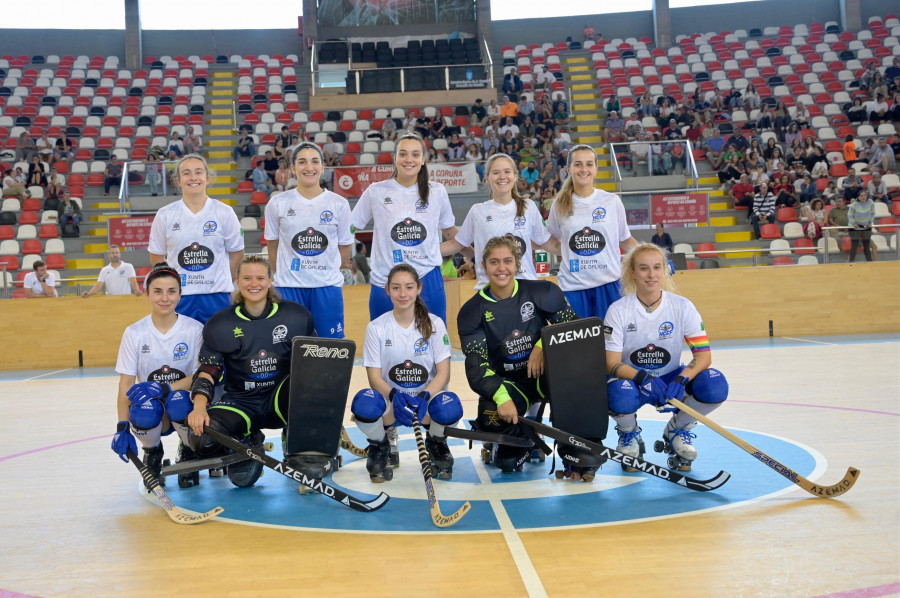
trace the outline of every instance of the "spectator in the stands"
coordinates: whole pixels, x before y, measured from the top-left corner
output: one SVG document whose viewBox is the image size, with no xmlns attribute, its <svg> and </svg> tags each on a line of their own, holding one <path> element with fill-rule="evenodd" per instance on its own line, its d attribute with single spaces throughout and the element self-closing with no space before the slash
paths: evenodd
<svg viewBox="0 0 900 598">
<path fill-rule="evenodd" d="M 337 166 L 338 148 L 331 134 L 326 134 L 326 142 L 322 147 L 325 166 Z"/>
<path fill-rule="evenodd" d="M 185 150 L 184 143 L 177 131 L 173 131 L 167 147 L 167 159 L 172 160 L 176 160 L 185 154 Z"/>
<path fill-rule="evenodd" d="M 509 93 L 514 92 L 518 94 L 524 90 L 524 85 L 520 77 L 518 76 L 517 69 L 514 67 L 505 75 L 502 86 L 502 91 L 505 93 Z"/>
<path fill-rule="evenodd" d="M 588 42 L 594 42 L 596 38 L 596 32 L 594 28 L 589 21 L 587 22 L 583 31 L 583 38 L 586 46 L 588 46 Z"/>
<path fill-rule="evenodd" d="M 884 78 L 889 81 L 893 81 L 900 76 L 900 57 L 896 56 L 892 60 L 892 65 L 886 68 L 884 72 Z"/>
<path fill-rule="evenodd" d="M 535 83 L 535 89 L 549 90 L 552 84 L 556 79 L 553 73 L 549 71 L 549 67 L 546 64 L 542 66 L 542 70 L 537 76 Z"/>
<path fill-rule="evenodd" d="M 564 149 L 569 149 L 572 144 L 571 139 L 564 127 L 554 131 L 553 142 L 554 151 L 558 152 Z"/>
<path fill-rule="evenodd" d="M 499 151 L 512 157 L 517 163 L 519 159 L 519 151 L 520 147 L 516 138 L 513 137 L 511 131 L 507 131 L 500 140 L 500 144 Z"/>
<path fill-rule="evenodd" d="M 768 104 L 764 104 L 760 109 L 757 119 L 756 126 L 758 131 L 764 131 L 772 128 L 775 117 L 774 112 L 774 107 Z"/>
<path fill-rule="evenodd" d="M 725 141 L 722 137 L 718 128 L 714 128 L 712 136 L 706 141 L 705 147 L 706 157 L 711 168 L 717 171 L 721 169 L 724 161 L 725 145 Z"/>
<path fill-rule="evenodd" d="M 779 165 L 786 166 L 782 152 L 781 147 L 775 147 L 771 153 L 771 157 L 767 161 L 767 171 L 771 176 L 779 171 Z"/>
<path fill-rule="evenodd" d="M 144 162 L 145 166 L 145 175 L 151 192 L 151 196 L 158 196 L 158 186 L 161 176 L 162 166 L 156 154 L 152 152 L 148 154 L 147 158 Z"/>
<path fill-rule="evenodd" d="M 848 120 L 851 124 L 856 123 L 864 123 L 867 117 L 866 105 L 864 105 L 861 96 L 857 96 L 853 98 L 852 104 L 846 112 Z"/>
<path fill-rule="evenodd" d="M 477 98 L 470 110 L 470 124 L 484 127 L 487 122 L 487 111 L 481 98 Z"/>
<path fill-rule="evenodd" d="M 478 136 L 472 126 L 468 130 L 467 135 L 464 141 L 466 147 L 474 143 L 481 147 L 483 141 Z"/>
<path fill-rule="evenodd" d="M 789 126 L 784 138 L 785 144 L 788 148 L 793 148 L 796 140 L 798 146 L 802 141 L 802 135 L 799 129 L 798 123 L 792 122 Z"/>
<path fill-rule="evenodd" d="M 743 104 L 742 99 L 742 94 L 737 88 L 732 88 L 729 92 L 724 98 L 725 104 L 729 111 L 737 110 L 741 108 Z"/>
<path fill-rule="evenodd" d="M 861 242 L 866 260 L 873 261 L 871 246 L 871 232 L 874 221 L 874 204 L 868 197 L 867 190 L 861 190 L 856 199 L 850 206 L 848 212 L 848 226 L 850 226 L 849 234 L 851 239 L 851 245 L 849 255 L 849 262 L 854 262 Z"/>
<path fill-rule="evenodd" d="M 734 185 L 740 178 L 746 174 L 745 169 L 741 160 L 741 155 L 735 151 L 731 151 L 725 155 L 730 157 L 719 172 L 717 173 L 722 190 L 728 189 L 730 185 Z"/>
<path fill-rule="evenodd" d="M 820 198 L 813 198 L 809 205 L 801 207 L 801 216 L 807 218 L 807 222 L 803 227 L 805 235 L 810 239 L 815 241 L 822 237 L 822 228 L 825 224 L 825 213 L 826 213 L 824 201 Z"/>
<path fill-rule="evenodd" d="M 881 201 L 885 203 L 890 207 L 892 202 L 888 194 L 886 185 L 882 177 L 881 172 L 876 170 L 873 174 L 871 179 L 867 185 L 867 189 L 869 197 L 872 201 Z"/>
<path fill-rule="evenodd" d="M 900 77 L 895 78 L 895 88 L 893 94 L 891 114 L 890 119 L 893 121 L 900 121 Z M 900 140 L 900 137 L 895 137 L 895 141 Z"/>
<path fill-rule="evenodd" d="M 434 117 L 431 120 L 431 134 L 432 138 L 444 138 L 446 134 L 447 130 L 446 123 L 440 113 L 436 113 Z"/>
<path fill-rule="evenodd" d="M 631 163 L 629 166 L 636 171 L 638 163 L 646 163 L 648 172 L 650 169 L 650 145 L 647 141 L 647 135 L 642 131 L 637 134 L 634 142 L 628 147 L 631 151 Z"/>
<path fill-rule="evenodd" d="M 520 176 L 523 178 L 528 185 L 531 185 L 538 181 L 540 177 L 540 172 L 537 167 L 536 162 L 532 160 L 533 161 L 529 161 L 527 167 L 523 169 Z"/>
<path fill-rule="evenodd" d="M 809 126 L 810 116 L 809 112 L 802 101 L 798 101 L 797 100 L 793 117 L 793 122 L 797 124 L 800 129 L 803 129 Z"/>
<path fill-rule="evenodd" d="M 26 179 L 26 187 L 36 186 L 45 187 L 47 184 L 47 180 L 44 171 L 44 167 L 39 155 L 38 154 L 34 154 L 29 164 Z"/>
<path fill-rule="evenodd" d="M 644 116 L 649 116 L 656 117 L 659 113 L 659 107 L 653 99 L 648 89 L 641 97 L 639 101 L 639 106 Z"/>
<path fill-rule="evenodd" d="M 742 104 L 747 112 L 760 108 L 760 97 L 753 83 L 748 83 L 747 87 L 744 90 L 742 96 Z"/>
<path fill-rule="evenodd" d="M 10 168 L 6 172 L 3 178 L 2 187 L 2 193 L 3 197 L 10 197 L 17 196 L 21 201 L 31 196 L 27 190 L 23 181 L 19 181 L 16 177 L 16 173 L 14 169 Z"/>
<path fill-rule="evenodd" d="M 286 159 L 282 159 L 278 161 L 278 168 L 275 173 L 275 186 L 277 191 L 284 191 L 288 190 L 288 186 L 291 179 L 291 173 L 288 167 Z"/>
<path fill-rule="evenodd" d="M 447 160 L 446 156 L 443 152 L 436 149 L 432 146 L 428 151 L 427 160 L 428 163 L 445 163 Z"/>
<path fill-rule="evenodd" d="M 256 151 L 254 144 L 254 140 L 246 129 L 241 129 L 241 136 L 238 141 L 233 150 L 233 161 L 236 162 L 239 156 L 254 156 Z"/>
<path fill-rule="evenodd" d="M 37 154 L 37 146 L 36 144 L 27 131 L 22 131 L 19 135 L 16 144 L 16 148 L 15 152 L 17 161 L 31 162 L 32 157 Z"/>
<path fill-rule="evenodd" d="M 256 166 L 252 172 L 252 180 L 254 187 L 254 191 L 263 192 L 268 196 L 274 191 L 274 186 L 271 184 L 269 174 L 265 171 L 263 160 L 258 160 Z"/>
<path fill-rule="evenodd" d="M 263 163 L 264 169 L 269 176 L 271 183 L 275 184 L 275 174 L 278 169 L 278 159 L 276 158 L 271 150 L 267 150 L 264 155 Z"/>
<path fill-rule="evenodd" d="M 143 293 L 137 281 L 134 266 L 121 260 L 121 250 L 116 246 L 111 246 L 108 251 L 109 264 L 101 269 L 97 281 L 92 288 L 82 293 L 84 299 L 98 293 L 105 286 L 107 295 L 126 295 L 133 294 L 140 297 Z"/>
<path fill-rule="evenodd" d="M 116 185 L 121 187 L 123 170 L 123 164 L 119 161 L 117 156 L 113 153 L 105 169 L 104 176 L 104 195 L 108 197 L 111 185 Z"/>
<path fill-rule="evenodd" d="M 488 106 L 486 108 L 487 115 L 487 119 L 482 125 L 483 127 L 490 123 L 491 120 L 500 117 L 500 108 L 497 103 L 496 99 L 491 99 Z"/>
<path fill-rule="evenodd" d="M 822 198 L 828 205 L 835 205 L 838 199 L 844 200 L 843 194 L 837 188 L 837 183 L 834 179 L 830 179 L 827 183 L 825 188 L 822 192 Z"/>
<path fill-rule="evenodd" d="M 535 115 L 535 108 L 534 103 L 524 94 L 519 97 L 517 109 L 518 111 L 518 117 L 517 124 L 521 124 L 526 117 L 533 118 Z"/>
<path fill-rule="evenodd" d="M 650 143 L 651 175 L 666 175 L 670 174 L 672 166 L 671 155 L 667 149 L 669 145 L 661 143 Z M 658 133 L 652 133 L 652 141 L 659 142 L 660 138 Z"/>
<path fill-rule="evenodd" d="M 530 116 L 524 117 L 520 126 L 519 127 L 519 135 L 524 140 L 523 143 L 529 141 L 533 143 L 537 134 L 537 130 Z"/>
<path fill-rule="evenodd" d="M 38 152 L 44 161 L 50 161 L 53 155 L 54 147 L 54 140 L 48 137 L 48 132 L 42 129 L 41 136 L 36 143 L 36 147 Z"/>
<path fill-rule="evenodd" d="M 742 174 L 736 184 L 732 186 L 729 192 L 735 208 L 740 207 L 744 207 L 751 208 L 754 200 L 754 186 L 749 182 L 749 178 L 747 174 Z"/>
<path fill-rule="evenodd" d="M 773 222 L 776 211 L 775 202 L 775 197 L 768 187 L 767 183 L 762 183 L 758 192 L 754 198 L 753 204 L 751 208 L 750 220 L 756 240 L 761 238 L 760 230 L 761 224 Z"/>
<path fill-rule="evenodd" d="M 82 214 L 81 209 L 78 203 L 72 199 L 70 192 L 66 190 L 63 195 L 63 198 L 58 210 L 59 223 L 61 234 L 65 229 L 66 225 L 71 224 L 75 225 L 76 231 L 80 231 L 80 223 L 82 220 Z"/>
<path fill-rule="evenodd" d="M 737 130 L 735 130 L 726 139 L 726 146 L 732 146 L 743 155 L 746 155 L 748 148 L 749 150 L 750 143 L 748 139 Z"/>
<path fill-rule="evenodd" d="M 666 250 L 667 253 L 671 254 L 674 248 L 674 244 L 670 235 L 664 231 L 664 223 L 661 221 L 655 224 L 656 233 L 651 239 L 652 243 Z"/>
<path fill-rule="evenodd" d="M 881 136 L 873 147 L 869 160 L 869 170 L 877 169 L 884 173 L 892 173 L 897 171 L 895 154 L 891 146 L 887 144 L 887 139 Z"/>
<path fill-rule="evenodd" d="M 667 126 L 671 120 L 675 120 L 674 117 L 676 115 L 675 108 L 666 97 L 658 107 L 657 116 L 657 122 L 660 128 Z"/>
<path fill-rule="evenodd" d="M 791 154 L 786 158 L 785 162 L 790 170 L 795 170 L 798 165 L 805 169 L 807 159 L 799 145 L 795 145 L 792 149 Z"/>
<path fill-rule="evenodd" d="M 453 161 L 462 160 L 465 155 L 465 145 L 459 137 L 458 133 L 454 131 L 451 135 L 450 139 L 447 144 L 447 153 L 449 161 Z"/>
<path fill-rule="evenodd" d="M 363 276 L 364 283 L 368 284 L 370 280 L 370 266 L 366 254 L 366 248 L 365 244 L 361 242 L 356 242 L 356 252 L 352 258 L 353 261 L 357 269 Z"/>
<path fill-rule="evenodd" d="M 761 185 L 764 183 L 768 184 L 770 182 L 770 178 L 768 175 L 766 167 L 764 164 L 759 164 L 755 171 L 749 173 L 751 182 L 756 192 L 758 192 Z"/>
<path fill-rule="evenodd" d="M 836 194 L 834 200 L 834 205 L 826 214 L 826 222 L 828 227 L 844 227 L 848 226 L 849 207 L 846 202 L 843 196 Z M 830 235 L 835 237 L 844 236 L 847 231 L 830 231 Z"/>
<path fill-rule="evenodd" d="M 862 189 L 862 181 L 854 169 L 850 169 L 842 184 L 844 197 L 848 202 L 852 202 L 859 194 Z"/>
<path fill-rule="evenodd" d="M 391 118 L 385 118 L 383 122 L 381 130 L 382 136 L 384 140 L 395 140 L 397 137 L 397 127 L 395 121 Z"/>
<path fill-rule="evenodd" d="M 877 63 L 875 60 L 871 60 L 866 64 L 866 69 L 860 77 L 858 81 L 860 90 L 868 92 L 876 74 L 878 74 L 877 67 Z"/>
<path fill-rule="evenodd" d="M 273 155 L 276 160 L 286 159 L 286 149 L 282 142 L 280 135 L 279 137 L 276 137 L 272 150 Z"/>
<path fill-rule="evenodd" d="M 55 289 L 56 280 L 53 274 L 49 272 L 45 262 L 41 260 L 37 260 L 32 265 L 33 271 L 26 274 L 23 282 L 23 286 L 26 298 L 50 298 L 57 297 L 57 293 Z"/>
<path fill-rule="evenodd" d="M 884 95 L 879 93 L 868 105 L 866 109 L 869 114 L 869 120 L 871 124 L 876 125 L 886 118 L 888 114 L 888 106 Z"/>
<path fill-rule="evenodd" d="M 506 117 L 504 125 L 500 128 L 499 132 L 501 136 L 505 136 L 507 132 L 511 132 L 513 137 L 518 139 L 520 131 L 519 127 L 515 123 L 513 117 Z"/>
<path fill-rule="evenodd" d="M 816 179 L 829 176 L 829 162 L 823 148 L 817 144 L 813 149 L 813 153 L 806 158 L 805 166 L 813 179 Z"/>
<path fill-rule="evenodd" d="M 607 100 L 605 107 L 605 111 L 608 117 L 612 117 L 611 116 L 614 111 L 617 115 L 621 112 L 621 105 L 619 99 L 614 95 Z"/>
<path fill-rule="evenodd" d="M 483 147 L 485 158 L 499 151 L 500 141 L 492 129 L 488 129 L 483 140 Z"/>
<path fill-rule="evenodd" d="M 709 109 L 715 113 L 726 111 L 726 104 L 724 98 L 721 94 L 721 91 L 716 87 L 706 101 L 709 105 Z"/>
<path fill-rule="evenodd" d="M 501 98 L 500 115 L 503 121 L 508 118 L 517 119 L 519 114 L 518 105 L 510 100 L 508 96 L 504 96 Z"/>
<path fill-rule="evenodd" d="M 421 116 L 415 117 L 413 128 L 413 132 L 424 139 L 428 139 L 431 138 L 433 121 L 423 115 Z"/>
<path fill-rule="evenodd" d="M 184 150 L 186 154 L 193 153 L 200 153 L 203 149 L 202 139 L 200 135 L 196 133 L 193 126 L 188 126 L 186 135 L 183 140 Z"/>
<path fill-rule="evenodd" d="M 64 189 L 63 181 L 56 168 L 51 168 L 45 192 L 46 197 L 50 199 L 59 199 L 63 193 Z M 46 206 L 44 209 L 48 209 Z"/>
<path fill-rule="evenodd" d="M 570 117 L 566 109 L 564 104 L 561 102 L 557 104 L 557 108 L 553 115 L 554 121 L 554 125 L 558 127 L 566 125 L 570 122 Z"/>
<path fill-rule="evenodd" d="M 870 93 L 873 98 L 887 98 L 890 90 L 887 82 L 883 76 L 877 72 L 873 79 L 870 89 Z"/>
<path fill-rule="evenodd" d="M 785 173 L 778 178 L 773 190 L 773 192 L 776 197 L 776 207 L 794 207 L 797 202 L 795 196 L 795 189 L 790 174 Z"/>
<path fill-rule="evenodd" d="M 816 183 L 810 174 L 806 174 L 799 180 L 794 183 L 795 188 L 799 200 L 802 205 L 811 203 L 813 199 L 816 199 L 818 192 Z"/>
<path fill-rule="evenodd" d="M 467 150 L 465 156 L 465 160 L 469 162 L 474 162 L 475 164 L 476 171 L 479 177 L 479 181 L 483 180 L 483 166 L 484 154 L 482 151 L 482 147 L 480 143 L 472 143 L 467 146 Z"/>
</svg>

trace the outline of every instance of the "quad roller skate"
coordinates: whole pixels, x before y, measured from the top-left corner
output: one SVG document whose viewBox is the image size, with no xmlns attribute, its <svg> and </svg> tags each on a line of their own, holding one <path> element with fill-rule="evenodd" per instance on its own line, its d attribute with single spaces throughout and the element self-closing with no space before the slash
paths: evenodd
<svg viewBox="0 0 900 598">
<path fill-rule="evenodd" d="M 325 454 L 315 453 L 300 453 L 289 455 L 285 460 L 285 464 L 289 467 L 303 474 L 307 477 L 316 480 L 320 480 L 329 474 L 339 469 L 342 465 L 342 458 L 339 456 L 330 456 Z M 299 493 L 304 494 L 316 492 L 303 484 L 299 484 Z"/>
<path fill-rule="evenodd" d="M 142 463 L 157 480 L 160 486 L 165 486 L 165 477 L 161 475 L 162 467 L 169 465 L 169 461 L 164 459 L 164 450 L 161 442 L 157 447 L 150 449 L 144 448 L 144 453 Z M 148 492 L 151 489 L 147 487 Z"/>
<path fill-rule="evenodd" d="M 491 464 L 493 461 L 493 454 L 495 449 L 495 445 L 490 442 L 483 442 L 481 450 L 481 456 L 483 463 L 487 464 Z"/>
<path fill-rule="evenodd" d="M 691 440 L 697 436 L 690 432 L 697 422 L 690 423 L 682 428 L 675 428 L 674 420 L 670 420 L 665 429 L 662 440 L 657 440 L 654 445 L 654 451 L 670 455 L 667 461 L 668 468 L 680 471 L 691 471 L 691 464 L 697 457 L 697 452 Z"/>
<path fill-rule="evenodd" d="M 557 470 L 555 473 L 557 479 L 569 479 L 576 481 L 592 482 L 596 476 L 596 473 L 606 459 L 601 457 L 598 457 L 588 452 L 561 445 L 557 445 L 557 451 L 563 463 L 563 470 Z"/>
<path fill-rule="evenodd" d="M 254 459 L 246 459 L 246 460 L 230 464 L 225 467 L 225 472 L 234 486 L 243 488 L 253 486 L 263 474 L 264 464 Z M 239 440 L 241 443 L 248 446 L 265 450 L 265 435 L 260 431 L 256 431 Z M 212 476 L 212 469 L 209 474 Z"/>
<path fill-rule="evenodd" d="M 645 453 L 645 445 L 640 434 L 642 430 L 637 426 L 630 429 L 617 426 L 616 429 L 619 438 L 617 448 L 618 451 L 631 457 L 642 458 Z M 624 472 L 632 472 L 637 471 L 635 468 L 627 466 L 623 463 L 621 466 Z"/>
<path fill-rule="evenodd" d="M 188 488 L 199 485 L 200 479 L 200 471 L 190 473 L 178 474 L 178 486 L 181 488 Z M 180 463 L 196 459 L 197 457 L 196 453 L 191 449 L 189 445 L 185 445 L 183 442 L 179 441 L 179 448 L 176 463 Z"/>
<path fill-rule="evenodd" d="M 505 474 L 519 472 L 523 471 L 523 464 L 530 458 L 531 449 L 500 444 L 496 446 L 493 457 L 493 464 Z"/>
<path fill-rule="evenodd" d="M 386 437 L 380 441 L 374 441 L 369 438 L 368 452 L 366 464 L 366 468 L 369 473 L 371 482 L 376 483 L 382 483 L 391 480 L 393 476 L 393 468 L 389 466 L 390 445 L 388 437 Z"/>
<path fill-rule="evenodd" d="M 454 459 L 448 447 L 446 437 L 436 437 L 428 433 L 426 434 L 425 445 L 427 450 L 432 464 L 432 468 L 437 478 L 442 479 L 451 479 L 454 461 Z"/>
</svg>

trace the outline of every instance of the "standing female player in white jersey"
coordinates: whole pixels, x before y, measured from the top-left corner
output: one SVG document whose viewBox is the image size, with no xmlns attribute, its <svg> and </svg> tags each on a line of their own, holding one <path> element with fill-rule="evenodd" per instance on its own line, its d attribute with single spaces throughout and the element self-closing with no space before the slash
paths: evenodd
<svg viewBox="0 0 900 598">
<path fill-rule="evenodd" d="M 152 265 L 166 260 L 180 275 L 182 284 L 182 298 L 177 308 L 177 313 L 184 314 L 204 323 L 216 312 L 229 306 L 237 267 L 244 255 L 244 242 L 238 219 L 230 206 L 207 196 L 206 190 L 211 181 L 211 174 L 206 160 L 198 154 L 187 154 L 176 165 L 176 181 L 182 189 L 183 198 L 160 209 L 153 221 L 148 248 Z"/>
<path fill-rule="evenodd" d="M 429 312 L 438 316 L 446 323 L 446 299 L 440 266 L 442 261 L 438 231 L 442 231 L 447 240 L 455 237 L 457 230 L 446 189 L 438 183 L 429 182 L 425 144 L 421 137 L 409 133 L 398 140 L 395 151 L 395 172 L 391 179 L 370 185 L 363 193 L 352 211 L 351 223 L 357 229 L 364 229 L 370 221 L 374 221 L 370 279 L 371 285 L 369 304 L 371 321 L 392 309 L 392 303 L 385 288 L 389 271 L 395 264 L 407 263 L 413 266 L 422 280 L 422 295 Z"/>
<path fill-rule="evenodd" d="M 366 329 L 364 345 L 364 362 L 370 387 L 358 392 L 350 405 L 358 427 L 369 439 L 367 469 L 373 482 L 379 483 L 392 478 L 392 469 L 388 467 L 389 453 L 395 454 L 396 430 L 390 427 L 395 424 L 411 426 L 414 414 L 428 431 L 425 443 L 438 477 L 447 479 L 452 476 L 453 458 L 448 448 L 444 428 L 455 425 L 462 416 L 462 406 L 458 396 L 445 390 L 450 378 L 450 345 L 446 327 L 441 319 L 429 312 L 421 296 L 422 282 L 414 267 L 408 264 L 399 264 L 391 269 L 387 278 L 387 290 L 393 309 L 370 322 Z M 396 466 L 400 462 L 391 457 L 391 464 Z M 390 429 L 394 438 L 389 439 L 387 433 Z"/>
<path fill-rule="evenodd" d="M 146 294 L 151 307 L 151 314 L 126 328 L 121 341 L 115 370 L 120 374 L 117 404 L 118 423 L 111 447 L 127 463 L 127 451 L 137 452 L 135 436 L 140 439 L 144 452 L 143 462 L 163 486 L 165 478 L 159 478 L 163 460 L 162 435 L 171 433 L 174 427 L 186 447 L 188 439 L 188 429 L 184 422 L 192 407 L 189 392 L 191 377 L 198 367 L 198 355 L 202 342 L 202 324 L 192 318 L 176 314 L 175 309 L 181 296 L 180 275 L 165 263 L 160 263 L 153 268 L 146 278 Z M 185 481 L 179 476 L 180 486 Z M 186 479 L 193 480 L 190 473 Z"/>
<path fill-rule="evenodd" d="M 645 243 L 635 247 L 624 258 L 622 280 L 625 296 L 610 307 L 604 323 L 608 330 L 606 337 L 607 367 L 611 378 L 608 383 L 608 405 L 619 436 L 618 451 L 637 457 L 644 449 L 635 412 L 645 403 L 664 408 L 670 398 L 680 400 L 686 394 L 685 404 L 705 415 L 713 411 L 728 397 L 728 385 L 724 375 L 710 366 L 712 362 L 709 342 L 701 316 L 691 301 L 673 292 L 674 284 L 669 274 L 664 250 L 653 244 Z M 696 419 L 677 410 L 666 426 L 660 448 L 673 455 L 669 460 L 669 467 L 689 471 L 698 454 L 691 440 L 696 436 L 689 431 L 696 425 Z M 692 353 L 692 360 L 685 366 L 679 366 L 682 344 L 686 341 Z"/>
<path fill-rule="evenodd" d="M 619 279 L 621 275 L 620 248 L 626 251 L 637 245 L 627 226 L 624 207 L 619 196 L 594 188 L 594 179 L 597 173 L 596 152 L 588 145 L 575 145 L 569 153 L 567 168 L 569 175 L 551 207 L 547 225 L 552 236 L 560 242 L 562 259 L 558 275 L 559 285 L 577 315 L 582 318 L 594 316 L 604 318 L 609 306 L 621 297 Z"/>
<path fill-rule="evenodd" d="M 518 172 L 514 160 L 505 153 L 491 155 L 485 166 L 486 179 L 490 187 L 490 200 L 472 206 L 455 237 L 441 244 L 441 253 L 447 257 L 474 244 L 475 263 L 477 279 L 475 289 L 479 290 L 489 283 L 481 258 L 485 245 L 489 239 L 511 233 L 516 240 L 521 258 L 521 272 L 516 274 L 516 278 L 531 280 L 537 279 L 531 251 L 532 245 L 559 254 L 559 242 L 551 237 L 534 202 L 521 195 L 516 187 Z"/>
<path fill-rule="evenodd" d="M 274 196 L 267 204 L 265 214 L 267 226 L 265 232 L 269 261 L 275 274 L 275 285 L 283 299 L 303 304 L 312 313 L 316 330 L 321 337 L 344 338 L 344 308 L 341 287 L 344 279 L 340 271 L 341 265 L 350 259 L 350 249 L 355 240 L 350 231 L 350 208 L 346 199 L 319 186 L 319 178 L 324 168 L 324 157 L 320 148 L 311 142 L 303 142 L 294 149 L 292 164 L 293 173 L 299 184 L 296 188 Z"/>
</svg>

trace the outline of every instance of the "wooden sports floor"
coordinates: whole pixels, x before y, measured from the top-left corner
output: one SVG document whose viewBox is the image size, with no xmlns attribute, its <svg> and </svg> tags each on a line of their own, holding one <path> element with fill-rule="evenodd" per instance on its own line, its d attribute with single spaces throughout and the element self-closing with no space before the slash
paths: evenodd
<svg viewBox="0 0 900 598">
<path fill-rule="evenodd" d="M 592 485 L 558 480 L 549 474 L 550 462 L 527 465 L 523 473 L 502 477 L 459 441 L 450 446 L 457 458 L 453 480 L 434 483 L 445 515 L 469 499 L 473 508 L 457 525 L 442 531 L 432 526 L 411 432 L 401 436 L 401 466 L 390 483 L 370 485 L 362 462 L 343 450 L 345 465 L 332 482 L 361 497 L 385 490 L 393 498 L 380 512 L 356 513 L 320 495 L 299 495 L 295 484 L 270 471 L 251 489 L 236 489 L 225 479 L 202 478 L 200 487 L 182 491 L 172 479 L 166 488 L 176 504 L 199 512 L 223 505 L 222 519 L 193 526 L 176 525 L 141 491 L 139 473 L 110 452 L 117 378 L 110 368 L 0 373 L 0 411 L 4 415 L 0 447 L 0 596 L 83 597 L 128 596 L 427 596 L 794 597 L 829 596 L 853 598 L 900 595 L 900 336 L 896 335 L 723 341 L 713 345 L 714 363 L 730 380 L 730 399 L 710 417 L 802 474 L 824 484 L 835 484 L 851 465 L 862 471 L 854 488 L 837 499 L 814 498 L 706 427 L 695 428 L 700 455 L 691 476 L 707 479 L 723 468 L 733 477 L 717 491 L 700 493 L 639 473 L 624 474 L 617 464 L 606 464 Z M 666 463 L 651 447 L 665 418 L 645 407 L 640 413 L 650 462 Z M 462 363 L 454 360 L 451 388 L 463 397 L 467 416 L 474 415 L 475 400 L 465 383 Z M 364 373 L 357 366 L 350 393 L 364 386 Z M 173 435 L 165 439 L 167 454 L 174 458 L 176 442 Z M 351 423 L 347 426 L 359 444 L 362 440 Z M 616 443 L 612 426 L 607 442 Z"/>
</svg>

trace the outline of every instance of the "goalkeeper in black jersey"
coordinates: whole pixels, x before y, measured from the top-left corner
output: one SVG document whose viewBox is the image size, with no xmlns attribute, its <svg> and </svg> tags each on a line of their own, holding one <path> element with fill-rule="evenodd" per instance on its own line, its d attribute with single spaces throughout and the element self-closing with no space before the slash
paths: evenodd
<svg viewBox="0 0 900 598">
<path fill-rule="evenodd" d="M 517 419 L 545 400 L 544 360 L 540 339 L 541 331 L 546 325 L 569 321 L 577 318 L 559 287 L 548 281 L 517 280 L 515 276 L 520 270 L 521 258 L 515 238 L 509 234 L 494 238 L 487 241 L 482 257 L 482 264 L 490 282 L 462 306 L 458 316 L 458 330 L 465 357 L 466 375 L 470 386 L 479 396 L 477 426 L 481 431 L 526 436 Z M 506 473 L 520 468 L 531 449 L 499 445 L 492 461 Z"/>
</svg>

